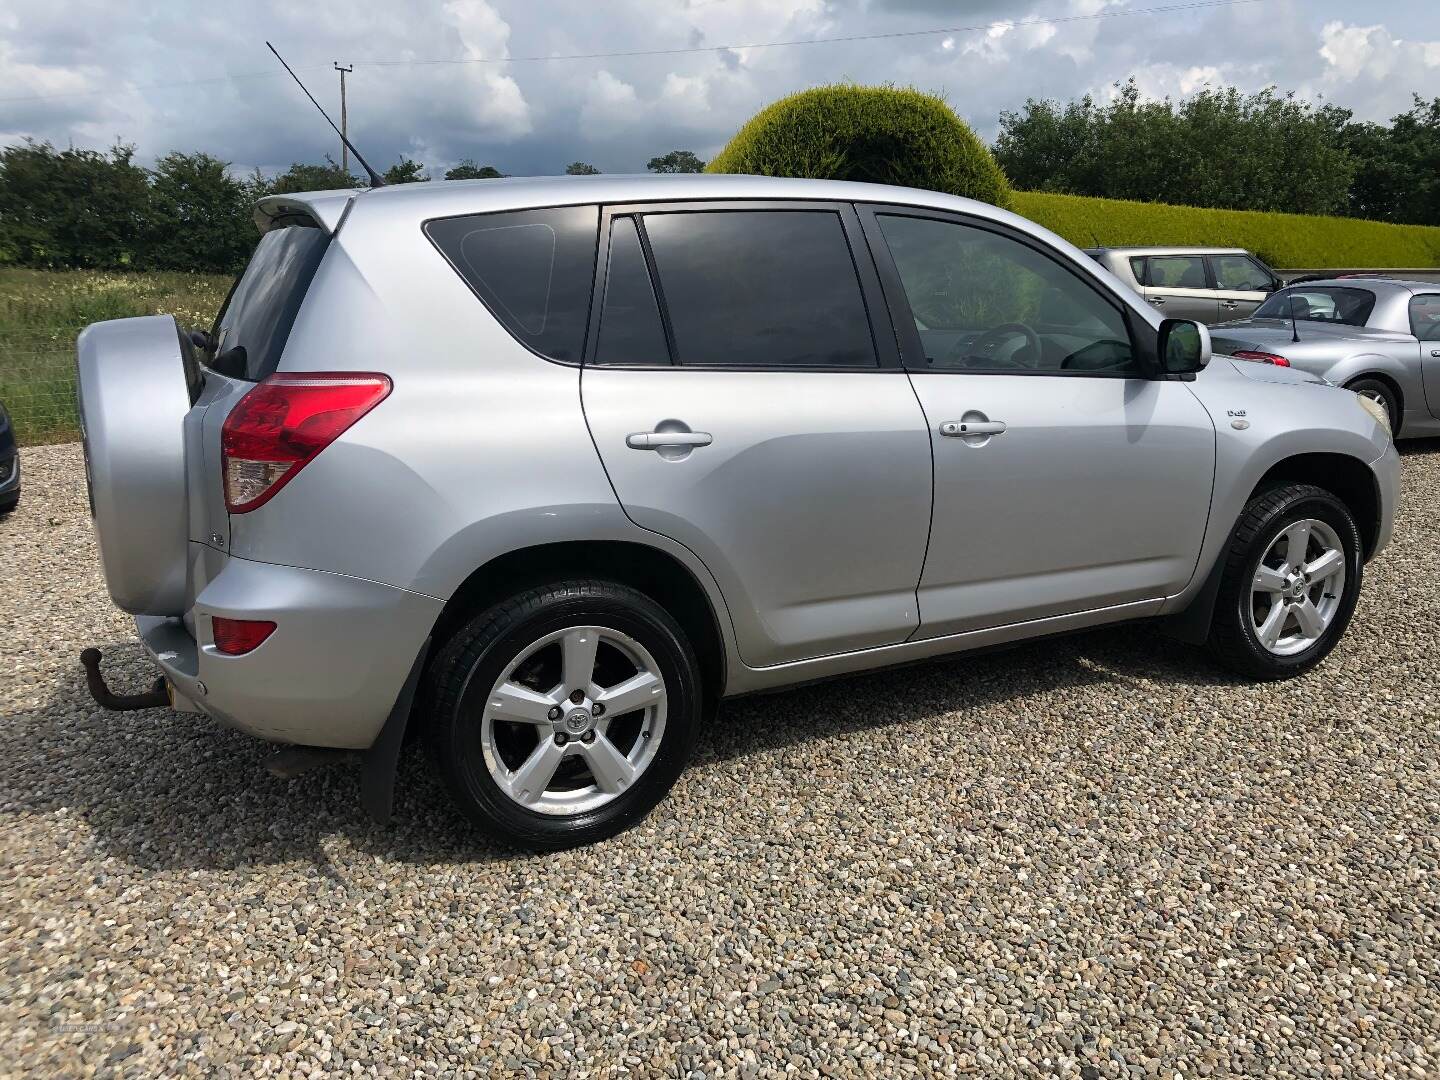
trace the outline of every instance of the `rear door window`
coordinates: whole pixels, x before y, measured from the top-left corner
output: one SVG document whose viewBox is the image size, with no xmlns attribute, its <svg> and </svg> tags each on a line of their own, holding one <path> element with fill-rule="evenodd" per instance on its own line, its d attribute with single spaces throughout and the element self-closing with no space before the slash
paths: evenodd
<svg viewBox="0 0 1440 1080">
<path fill-rule="evenodd" d="M 875 368 L 879 364 L 855 264 L 839 214 L 831 210 L 721 210 L 645 214 L 641 220 L 650 249 L 672 335 L 675 363 L 685 366 L 800 368 Z"/>
<path fill-rule="evenodd" d="M 1144 284 L 1156 288 L 1189 289 L 1203 290 L 1209 288 L 1203 256 L 1150 256 L 1148 260 L 1148 279 Z"/>
<path fill-rule="evenodd" d="M 247 267 L 232 290 L 216 321 L 215 346 L 211 359 L 230 353 L 225 371 L 256 382 L 275 372 L 296 316 L 328 246 L 330 235 L 306 219 L 286 227 L 271 230 L 263 234 Z"/>
<path fill-rule="evenodd" d="M 635 219 L 629 215 L 612 219 L 607 272 L 604 285 L 604 296 L 594 363 L 600 365 L 650 366 L 668 365 L 671 361 L 662 321 Z"/>
<path fill-rule="evenodd" d="M 432 220 L 425 225 L 425 233 L 497 319 L 515 338 L 543 357 L 578 364 L 582 354 L 591 297 L 598 230 L 598 206 L 590 205 L 495 213 Z"/>
</svg>

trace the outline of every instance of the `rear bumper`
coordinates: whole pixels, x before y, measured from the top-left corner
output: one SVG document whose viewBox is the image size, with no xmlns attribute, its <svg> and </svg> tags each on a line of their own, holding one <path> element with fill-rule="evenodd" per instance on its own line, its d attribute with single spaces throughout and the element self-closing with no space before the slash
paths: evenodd
<svg viewBox="0 0 1440 1080">
<path fill-rule="evenodd" d="M 198 594 L 188 620 L 142 615 L 135 618 L 143 643 L 180 696 L 224 724 L 269 741 L 312 746 L 364 749 L 374 742 L 444 604 L 438 599 L 351 576 L 229 558 Z M 258 648 L 242 656 L 225 656 L 214 649 L 211 625 L 211 616 L 274 620 L 277 629 Z"/>
<path fill-rule="evenodd" d="M 1377 555 L 1388 546 L 1393 536 L 1394 521 L 1398 508 L 1401 484 L 1400 458 L 1393 440 L 1383 454 L 1369 465 L 1375 478 L 1379 497 L 1379 517 L 1376 541 L 1371 557 Z"/>
</svg>

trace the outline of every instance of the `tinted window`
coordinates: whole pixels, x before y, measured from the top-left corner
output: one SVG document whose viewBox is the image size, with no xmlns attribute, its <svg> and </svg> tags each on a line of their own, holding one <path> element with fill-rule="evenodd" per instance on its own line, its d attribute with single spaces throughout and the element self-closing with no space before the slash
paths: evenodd
<svg viewBox="0 0 1440 1080">
<path fill-rule="evenodd" d="M 1124 316 L 1115 305 L 1078 276 L 1039 251 L 1002 234 L 962 224 L 914 217 L 879 215 L 880 224 L 906 292 L 926 356 L 927 369 L 1011 372 L 1030 370 L 1124 372 L 1135 366 Z"/>
<path fill-rule="evenodd" d="M 1375 304 L 1375 295 L 1368 290 L 1343 287 L 1305 287 L 1287 289 L 1274 294 L 1257 308 L 1253 317 L 1335 322 L 1358 326 L 1365 325 Z"/>
<path fill-rule="evenodd" d="M 1202 256 L 1150 256 L 1148 260 L 1148 280 L 1144 283 L 1152 287 L 1167 288 L 1204 289 L 1209 288 Z"/>
<path fill-rule="evenodd" d="M 858 278 L 839 216 L 831 211 L 709 211 L 645 215 L 644 222 L 672 331 L 677 363 L 684 365 L 873 367 L 878 364 Z"/>
<path fill-rule="evenodd" d="M 1246 255 L 1211 255 L 1210 262 L 1218 288 L 1227 290 L 1256 292 L 1268 290 L 1273 284 L 1271 276 Z"/>
<path fill-rule="evenodd" d="M 669 364 L 670 358 L 660 314 L 635 221 L 632 217 L 615 217 L 612 222 L 607 274 L 595 360 L 595 364 L 642 365 Z"/>
<path fill-rule="evenodd" d="M 1136 281 L 1142 285 L 1146 284 L 1146 261 L 1144 257 L 1133 257 L 1129 260 L 1132 273 Z"/>
<path fill-rule="evenodd" d="M 435 220 L 425 226 L 426 233 L 510 333 L 536 352 L 556 360 L 578 362 L 582 354 L 593 279 L 599 208 L 584 206 L 488 214 Z"/>
<path fill-rule="evenodd" d="M 1422 294 L 1412 297 L 1410 304 L 1410 320 L 1413 334 L 1422 341 L 1440 341 L 1440 293 L 1435 294 Z"/>
<path fill-rule="evenodd" d="M 276 371 L 291 328 L 329 242 L 329 235 L 315 226 L 298 224 L 265 232 L 217 319 L 214 357 L 240 348 L 225 370 L 251 380 L 260 380 Z"/>
</svg>

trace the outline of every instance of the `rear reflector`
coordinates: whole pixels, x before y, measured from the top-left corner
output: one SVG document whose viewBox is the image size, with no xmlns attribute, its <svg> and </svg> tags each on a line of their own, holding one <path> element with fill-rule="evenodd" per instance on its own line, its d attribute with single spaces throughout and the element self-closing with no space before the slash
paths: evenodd
<svg viewBox="0 0 1440 1080">
<path fill-rule="evenodd" d="M 262 506 L 328 445 L 388 395 L 392 384 L 385 375 L 341 372 L 275 373 L 250 390 L 227 416 L 222 429 L 222 464 L 226 506 L 230 513 L 244 513 Z"/>
<path fill-rule="evenodd" d="M 1267 363 L 1281 367 L 1291 367 L 1290 361 L 1283 356 L 1266 352 L 1243 350 L 1231 353 L 1233 357 L 1250 361 Z"/>
<path fill-rule="evenodd" d="M 276 628 L 276 623 L 272 621 L 256 620 L 241 620 L 212 616 L 214 645 L 218 651 L 227 655 L 241 655 L 252 651 L 265 641 Z"/>
</svg>

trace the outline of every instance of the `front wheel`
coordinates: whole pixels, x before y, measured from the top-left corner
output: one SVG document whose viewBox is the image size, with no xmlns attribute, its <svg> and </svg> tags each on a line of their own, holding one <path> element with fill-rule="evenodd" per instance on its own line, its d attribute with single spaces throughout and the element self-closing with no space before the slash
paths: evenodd
<svg viewBox="0 0 1440 1080">
<path fill-rule="evenodd" d="M 577 845 L 608 837 L 640 819 L 669 791 L 688 759 L 699 726 L 701 695 L 698 667 L 691 647 L 677 623 L 645 594 L 611 581 L 575 580 L 535 587 L 494 606 L 472 618 L 443 648 L 430 669 L 428 735 L 435 764 L 457 804 L 483 831 L 522 846 L 546 850 Z"/>
<path fill-rule="evenodd" d="M 1347 627 L 1359 593 L 1363 566 L 1359 533 L 1348 507 L 1332 494 L 1312 484 L 1289 484 L 1258 493 L 1245 508 L 1230 540 L 1209 638 L 1209 646 L 1223 664 L 1243 675 L 1262 680 L 1288 678 L 1312 669 L 1331 651 Z"/>
</svg>

